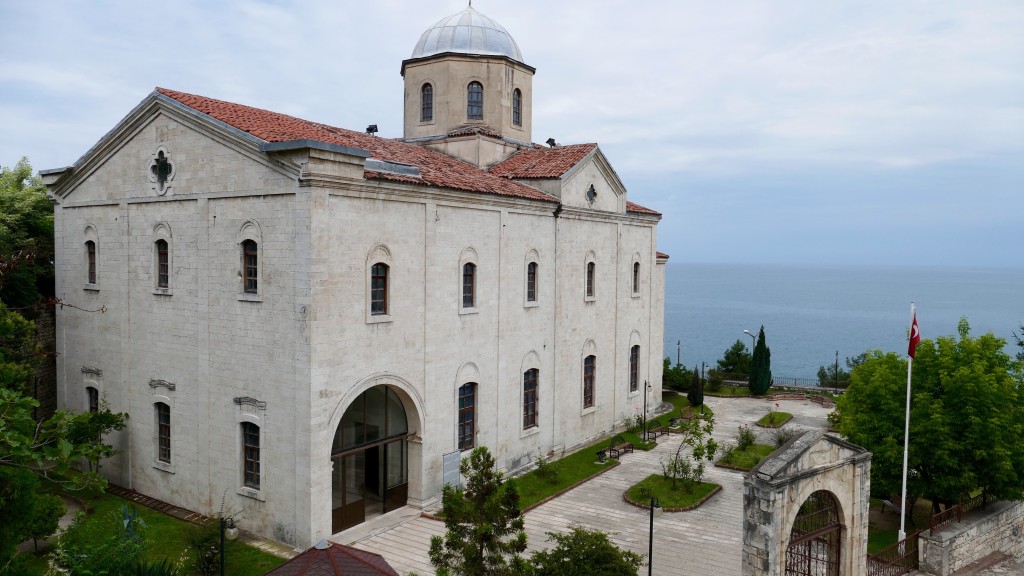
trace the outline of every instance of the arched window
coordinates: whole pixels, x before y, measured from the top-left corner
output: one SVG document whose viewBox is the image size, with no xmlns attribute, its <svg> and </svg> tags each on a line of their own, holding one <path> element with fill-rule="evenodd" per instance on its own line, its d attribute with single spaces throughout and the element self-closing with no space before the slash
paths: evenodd
<svg viewBox="0 0 1024 576">
<path fill-rule="evenodd" d="M 383 263 L 376 263 L 371 268 L 371 315 L 384 315 L 388 314 L 388 280 L 389 266 Z"/>
<path fill-rule="evenodd" d="M 467 118 L 471 120 L 483 120 L 483 87 L 481 83 L 474 81 L 468 85 L 467 94 Z"/>
<path fill-rule="evenodd" d="M 526 298 L 528 302 L 536 302 L 537 298 L 537 262 L 530 262 L 527 267 L 527 281 Z"/>
<path fill-rule="evenodd" d="M 596 356 L 590 355 L 584 359 L 583 384 L 583 408 L 589 408 L 594 406 L 594 383 L 596 364 Z"/>
<path fill-rule="evenodd" d="M 87 396 L 87 408 L 90 413 L 97 413 L 99 409 L 99 393 L 97 388 L 90 386 L 86 388 Z"/>
<path fill-rule="evenodd" d="M 458 446 L 460 450 L 465 450 L 473 448 L 475 444 L 475 395 L 476 383 L 467 383 L 460 387 L 458 393 Z"/>
<path fill-rule="evenodd" d="M 157 430 L 157 460 L 168 464 L 171 463 L 171 430 L 170 407 L 166 404 L 162 402 L 156 402 L 155 407 Z"/>
<path fill-rule="evenodd" d="M 463 265 L 462 282 L 462 304 L 463 308 L 475 308 L 475 293 L 476 283 L 475 281 L 476 267 L 475 263 L 466 263 Z"/>
<path fill-rule="evenodd" d="M 587 263 L 586 272 L 586 296 L 589 298 L 594 298 L 595 296 L 595 262 L 592 261 Z"/>
<path fill-rule="evenodd" d="M 261 467 L 260 460 L 260 427 L 254 423 L 248 422 L 241 422 L 242 443 L 243 479 L 243 485 L 248 488 L 259 490 L 260 488 Z"/>
<path fill-rule="evenodd" d="M 523 385 L 523 429 L 526 429 L 538 426 L 538 385 L 539 369 L 528 369 L 524 374 Z"/>
<path fill-rule="evenodd" d="M 635 295 L 640 292 L 640 262 L 633 262 L 632 281 L 632 291 Z"/>
<path fill-rule="evenodd" d="M 253 294 L 257 293 L 258 261 L 258 248 L 257 243 L 253 240 L 249 239 L 242 242 L 242 265 L 244 281 L 244 292 Z"/>
<path fill-rule="evenodd" d="M 522 92 L 518 88 L 513 91 L 512 108 L 512 121 L 515 126 L 522 126 Z"/>
<path fill-rule="evenodd" d="M 426 83 L 421 88 L 421 122 L 428 122 L 433 120 L 433 93 L 432 84 Z"/>
<path fill-rule="evenodd" d="M 96 284 L 97 270 L 96 244 L 92 239 L 85 242 L 87 265 L 87 283 L 92 284 Z"/>
<path fill-rule="evenodd" d="M 155 242 L 157 288 L 167 288 L 169 285 L 169 247 L 167 241 L 163 239 L 160 239 Z"/>
<path fill-rule="evenodd" d="M 635 345 L 630 348 L 629 365 L 629 388 L 630 392 L 634 392 L 638 391 L 639 359 L 640 345 Z"/>
</svg>

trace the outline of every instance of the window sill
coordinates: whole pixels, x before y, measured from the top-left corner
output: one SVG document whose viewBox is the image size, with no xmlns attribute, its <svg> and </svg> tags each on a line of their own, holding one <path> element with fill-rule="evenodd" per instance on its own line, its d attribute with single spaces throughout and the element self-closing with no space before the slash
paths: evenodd
<svg viewBox="0 0 1024 576">
<path fill-rule="evenodd" d="M 632 293 L 631 296 L 634 299 L 639 299 L 641 296 L 642 295 L 638 292 L 634 292 L 636 293 Z"/>
<path fill-rule="evenodd" d="M 238 301 L 258 302 L 262 302 L 262 297 L 258 294 L 251 293 L 247 293 L 243 292 L 238 294 Z"/>
<path fill-rule="evenodd" d="M 627 394 L 627 398 L 632 398 L 637 397 L 641 395 L 641 393 L 639 389 L 631 391 L 630 390 Z"/>
<path fill-rule="evenodd" d="M 524 308 L 534 308 L 539 307 L 539 302 L 535 301 L 528 301 L 524 303 Z"/>
<path fill-rule="evenodd" d="M 171 296 L 173 291 L 169 288 L 153 288 L 153 295 L 167 296 Z"/>
<path fill-rule="evenodd" d="M 540 425 L 536 425 L 529 428 L 522 430 L 521 435 L 520 433 L 520 438 L 525 438 L 530 436 L 535 435 L 540 433 Z"/>
<path fill-rule="evenodd" d="M 242 496 L 263 502 L 267 501 L 262 491 L 262 489 L 258 490 L 251 488 L 245 487 L 241 487 L 237 490 L 237 494 Z"/>
<path fill-rule="evenodd" d="M 582 409 L 581 414 L 581 416 L 585 416 L 589 414 L 595 413 L 597 411 L 596 406 L 590 406 Z"/>
<path fill-rule="evenodd" d="M 461 315 L 467 315 L 478 314 L 478 309 L 474 307 L 472 308 L 460 308 L 459 313 Z"/>
<path fill-rule="evenodd" d="M 392 315 L 388 314 L 371 315 L 373 314 L 367 316 L 366 321 L 367 325 L 368 324 L 388 323 L 393 321 Z"/>
<path fill-rule="evenodd" d="M 584 301 L 584 302 L 589 303 L 596 302 L 596 296 L 585 296 Z"/>
<path fill-rule="evenodd" d="M 83 288 L 84 290 L 97 292 L 100 291 L 98 284 L 90 283 L 86 283 Z"/>
<path fill-rule="evenodd" d="M 157 460 L 153 462 L 153 468 L 167 473 L 174 474 L 176 473 L 173 464 Z"/>
</svg>

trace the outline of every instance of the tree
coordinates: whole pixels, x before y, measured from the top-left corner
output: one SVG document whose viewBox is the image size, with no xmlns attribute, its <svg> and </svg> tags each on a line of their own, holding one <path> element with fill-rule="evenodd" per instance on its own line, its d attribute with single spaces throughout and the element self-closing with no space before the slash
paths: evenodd
<svg viewBox="0 0 1024 576">
<path fill-rule="evenodd" d="M 862 353 L 855 357 L 847 357 L 845 360 L 846 370 L 834 364 L 823 365 L 819 367 L 817 374 L 819 381 L 819 386 L 824 387 L 834 387 L 845 388 L 849 383 L 850 371 L 866 359 L 866 353 Z"/>
<path fill-rule="evenodd" d="M 606 533 L 590 530 L 574 525 L 568 534 L 548 532 L 548 538 L 556 543 L 555 547 L 549 550 L 536 552 L 531 556 L 530 563 L 535 574 L 550 576 L 635 576 L 644 558 L 634 552 L 621 550 L 610 542 Z"/>
<path fill-rule="evenodd" d="M 1021 334 L 1013 333 L 1014 338 L 1016 342 L 1017 346 L 1021 348 L 1021 351 L 1017 353 L 1016 358 L 1018 362 L 1024 363 L 1024 322 L 1020 326 Z"/>
<path fill-rule="evenodd" d="M 519 494 L 511 483 L 504 482 L 502 473 L 495 469 L 495 461 L 486 447 L 477 447 L 460 463 L 460 474 L 466 478 L 466 489 L 445 485 L 442 492 L 442 514 L 445 520 L 446 532 L 444 538 L 436 536 L 431 539 L 429 558 L 440 576 L 509 576 L 523 573 L 529 567 L 520 555 L 526 548 L 527 541 L 522 514 L 519 507 Z"/>
<path fill-rule="evenodd" d="M 54 271 L 52 262 L 54 247 L 53 207 L 46 195 L 45 188 L 38 176 L 33 176 L 32 168 L 27 159 L 22 158 L 14 168 L 0 167 L 0 298 L 10 306 L 20 309 L 29 307 L 53 296 Z"/>
<path fill-rule="evenodd" d="M 684 365 L 676 363 L 673 368 L 669 357 L 665 357 L 663 368 L 663 386 L 677 391 L 681 391 L 687 389 L 687 380 L 688 372 Z"/>
<path fill-rule="evenodd" d="M 703 405 L 704 394 L 703 393 L 703 386 L 696 367 L 693 372 L 692 380 L 690 386 L 687 396 L 687 398 L 691 406 L 699 406 Z"/>
<path fill-rule="evenodd" d="M 742 341 L 738 339 L 732 346 L 723 353 L 723 357 L 717 361 L 718 371 L 728 374 L 749 374 L 751 359 L 751 355 Z"/>
<path fill-rule="evenodd" d="M 713 416 L 701 417 L 681 420 L 679 432 L 683 437 L 673 457 L 662 461 L 663 475 L 671 481 L 671 488 L 675 489 L 678 481 L 683 479 L 685 492 L 692 492 L 696 485 L 702 481 L 705 468 L 704 461 L 713 461 L 714 457 L 718 450 L 718 444 L 712 437 L 714 426 L 714 420 Z M 682 453 L 685 447 L 689 447 L 693 462 Z"/>
<path fill-rule="evenodd" d="M 752 395 L 759 396 L 766 394 L 772 383 L 772 379 L 770 367 L 770 349 L 766 346 L 765 339 L 764 327 L 761 326 L 751 360 L 751 366 L 748 383 L 748 387 Z"/>
<path fill-rule="evenodd" d="M 1019 442 L 1024 432 L 1024 398 L 1019 388 L 1022 364 L 1004 352 L 1005 341 L 989 333 L 972 339 L 966 318 L 958 324 L 958 335 L 920 341 L 914 359 L 908 461 L 908 498 L 928 497 L 937 511 L 939 503 L 949 504 L 980 488 L 988 498 L 1019 499 L 1024 496 L 1024 443 Z M 840 432 L 851 441 L 872 451 L 872 492 L 885 498 L 901 491 L 907 361 L 895 354 L 873 351 L 852 371 L 850 387 L 837 401 Z"/>
</svg>

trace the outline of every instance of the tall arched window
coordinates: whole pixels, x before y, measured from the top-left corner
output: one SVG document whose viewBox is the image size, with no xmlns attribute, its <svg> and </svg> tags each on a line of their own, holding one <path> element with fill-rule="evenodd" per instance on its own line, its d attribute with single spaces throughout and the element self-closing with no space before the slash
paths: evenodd
<svg viewBox="0 0 1024 576">
<path fill-rule="evenodd" d="M 246 240 L 242 242 L 243 260 L 244 288 L 244 292 L 253 294 L 257 293 L 258 262 L 258 247 L 256 242 L 252 240 Z"/>
<path fill-rule="evenodd" d="M 518 88 L 513 91 L 512 108 L 512 121 L 515 126 L 522 126 L 522 92 Z"/>
<path fill-rule="evenodd" d="M 526 298 L 528 302 L 536 302 L 537 298 L 537 262 L 529 262 L 527 269 L 527 289 Z"/>
<path fill-rule="evenodd" d="M 421 122 L 428 122 L 433 120 L 433 93 L 432 84 L 426 83 L 421 88 Z"/>
<path fill-rule="evenodd" d="M 638 388 L 639 359 L 640 345 L 635 345 L 630 348 L 629 365 L 629 388 L 630 392 L 636 392 Z"/>
<path fill-rule="evenodd" d="M 590 355 L 584 359 L 583 386 L 583 408 L 589 408 L 594 406 L 594 383 L 596 364 L 596 356 Z"/>
<path fill-rule="evenodd" d="M 475 279 L 476 269 L 476 265 L 472 263 L 467 263 L 463 265 L 462 284 L 462 304 L 463 308 L 475 308 L 475 292 L 476 284 Z"/>
<path fill-rule="evenodd" d="M 640 263 L 635 261 L 633 265 L 632 282 L 632 292 L 635 294 L 639 293 L 640 289 Z"/>
<path fill-rule="evenodd" d="M 97 275 L 96 270 L 97 266 L 96 251 L 96 244 L 92 239 L 85 242 L 87 262 L 87 282 L 90 284 L 95 284 Z"/>
<path fill-rule="evenodd" d="M 595 289 L 594 285 L 595 279 L 595 263 L 591 261 L 587 263 L 586 272 L 586 295 L 589 299 L 595 297 Z"/>
<path fill-rule="evenodd" d="M 159 288 L 167 288 L 169 285 L 169 247 L 167 241 L 163 239 L 155 241 L 157 286 Z"/>
<path fill-rule="evenodd" d="M 458 393 L 458 446 L 460 450 L 465 450 L 473 448 L 475 443 L 475 383 L 467 383 L 460 387 Z"/>
<path fill-rule="evenodd" d="M 467 94 L 467 118 L 473 120 L 483 120 L 483 87 L 481 83 L 474 81 L 468 85 Z"/>
<path fill-rule="evenodd" d="M 528 369 L 524 374 L 523 385 L 523 430 L 538 426 L 538 383 L 539 369 Z"/>
<path fill-rule="evenodd" d="M 157 429 L 157 448 L 158 446 L 157 460 L 168 464 L 171 463 L 171 424 L 170 407 L 166 404 L 162 402 L 157 402 L 155 406 Z"/>
<path fill-rule="evenodd" d="M 389 267 L 383 263 L 376 263 L 371 268 L 371 315 L 384 315 L 388 314 L 388 279 Z"/>
<path fill-rule="evenodd" d="M 86 387 L 87 397 L 87 408 L 90 413 L 97 413 L 99 410 L 99 393 L 97 388 L 90 386 Z"/>
<path fill-rule="evenodd" d="M 243 486 L 257 490 L 260 489 L 261 472 L 260 439 L 260 427 L 254 423 L 248 422 L 241 422 L 242 443 L 243 477 Z"/>
</svg>

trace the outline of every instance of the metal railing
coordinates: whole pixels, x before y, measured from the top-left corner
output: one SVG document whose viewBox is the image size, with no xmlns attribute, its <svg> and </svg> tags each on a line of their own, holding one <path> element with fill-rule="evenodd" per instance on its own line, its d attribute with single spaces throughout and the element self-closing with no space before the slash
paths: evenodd
<svg viewBox="0 0 1024 576">
<path fill-rule="evenodd" d="M 900 576 L 918 568 L 919 564 L 918 552 L 920 531 L 910 534 L 907 538 L 892 545 L 875 554 L 867 554 L 867 576 Z"/>
</svg>

